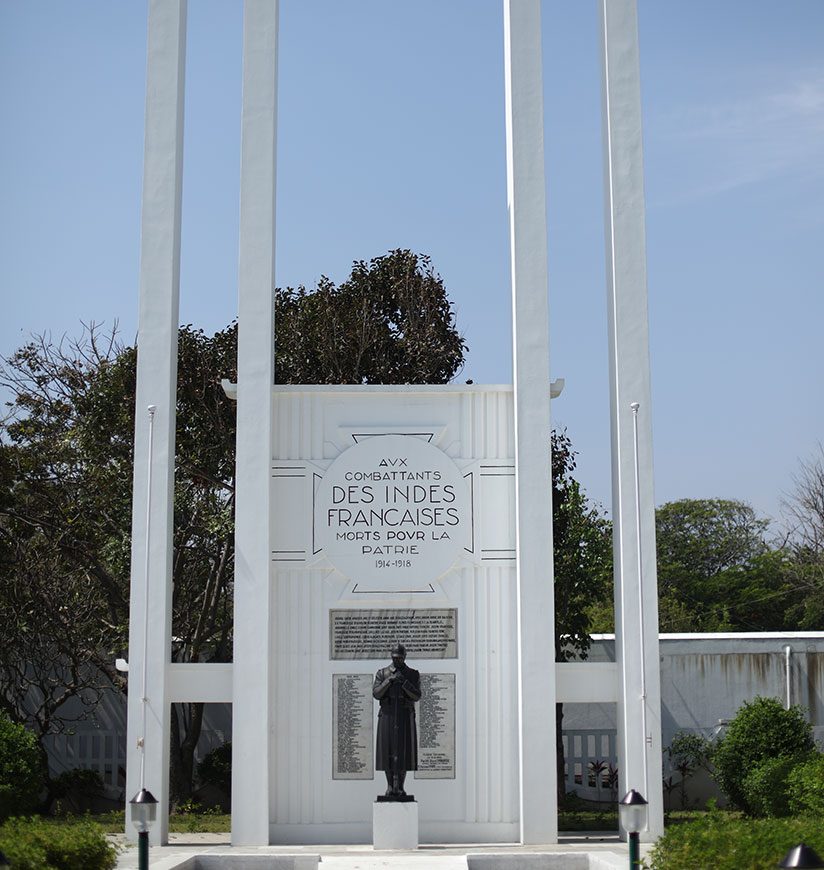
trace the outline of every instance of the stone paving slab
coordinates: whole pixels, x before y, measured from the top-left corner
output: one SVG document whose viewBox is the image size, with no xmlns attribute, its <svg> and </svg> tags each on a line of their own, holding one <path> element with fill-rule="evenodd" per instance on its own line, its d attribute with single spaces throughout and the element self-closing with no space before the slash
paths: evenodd
<svg viewBox="0 0 824 870">
<path fill-rule="evenodd" d="M 471 864 L 491 866 L 486 856 L 497 856 L 495 863 L 508 870 L 547 870 L 558 863 L 564 853 L 591 854 L 590 866 L 605 870 L 627 866 L 627 847 L 614 835 L 601 833 L 562 835 L 558 844 L 523 846 L 512 844 L 466 844 L 422 845 L 418 850 L 407 852 L 376 852 L 370 844 L 350 845 L 231 847 L 227 834 L 186 833 L 170 835 L 170 845 L 150 848 L 150 870 L 171 870 L 197 855 L 209 856 L 209 866 L 217 866 L 219 856 L 254 856 L 256 865 L 264 856 L 320 856 L 320 870 L 471 870 Z M 138 870 L 137 849 L 130 842 L 118 859 L 117 870 Z M 125 836 L 113 836 L 118 843 L 125 844 Z M 642 845 L 642 854 L 646 854 L 650 846 Z"/>
</svg>

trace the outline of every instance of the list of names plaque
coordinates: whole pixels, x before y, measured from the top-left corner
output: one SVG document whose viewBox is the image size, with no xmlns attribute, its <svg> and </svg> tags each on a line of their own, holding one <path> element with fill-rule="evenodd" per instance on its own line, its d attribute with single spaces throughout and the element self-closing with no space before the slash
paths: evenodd
<svg viewBox="0 0 824 870">
<path fill-rule="evenodd" d="M 417 717 L 419 750 L 418 755 L 418 769 L 415 775 L 415 779 L 455 779 L 455 711 L 456 679 L 453 673 L 421 673 L 421 683 L 422 697 L 418 705 Z"/>
<path fill-rule="evenodd" d="M 457 658 L 457 609 L 332 609 L 330 613 L 330 659 L 335 660 L 362 660 L 386 658 L 397 642 L 403 643 L 410 659 L 448 659 Z"/>
<path fill-rule="evenodd" d="M 368 674 L 332 674 L 332 701 L 333 725 L 332 731 L 333 749 L 333 780 L 346 780 L 373 779 L 374 770 L 372 676 Z"/>
</svg>

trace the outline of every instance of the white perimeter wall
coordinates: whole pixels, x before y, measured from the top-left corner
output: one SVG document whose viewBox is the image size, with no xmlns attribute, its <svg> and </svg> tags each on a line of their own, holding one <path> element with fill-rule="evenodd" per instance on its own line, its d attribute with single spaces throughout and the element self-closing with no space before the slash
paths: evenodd
<svg viewBox="0 0 824 870">
<path fill-rule="evenodd" d="M 743 703 L 758 695 L 786 700 L 788 675 L 791 702 L 804 708 L 819 740 L 824 740 L 824 632 L 786 633 L 688 634 L 661 634 L 660 639 L 661 661 L 662 732 L 663 745 L 667 746 L 679 730 L 697 731 L 712 737 L 718 730 L 719 720 L 730 721 Z M 615 728 L 615 708 L 597 704 L 581 705 L 565 708 L 564 728 Z M 599 635 L 594 639 L 590 656 L 592 662 L 614 661 L 614 640 L 611 635 Z M 784 651 L 790 646 L 789 662 Z"/>
</svg>

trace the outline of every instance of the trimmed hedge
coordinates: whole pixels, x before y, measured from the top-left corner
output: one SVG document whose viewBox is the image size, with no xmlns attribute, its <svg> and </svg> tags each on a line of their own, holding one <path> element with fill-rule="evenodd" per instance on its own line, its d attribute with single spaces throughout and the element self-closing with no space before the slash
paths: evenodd
<svg viewBox="0 0 824 870">
<path fill-rule="evenodd" d="M 777 699 L 756 696 L 751 702 L 745 702 L 729 725 L 726 734 L 713 751 L 711 760 L 716 770 L 716 779 L 721 789 L 733 805 L 749 813 L 754 812 L 745 795 L 744 781 L 749 773 L 769 759 L 808 754 L 814 750 L 812 729 L 800 707 L 791 707 L 788 711 Z"/>
<path fill-rule="evenodd" d="M 742 789 L 750 814 L 757 817 L 783 817 L 793 815 L 789 804 L 788 777 L 797 766 L 801 765 L 808 759 L 809 755 L 769 758 L 751 770 L 743 780 Z"/>
<path fill-rule="evenodd" d="M 51 823 L 38 818 L 12 818 L 0 827 L 0 848 L 15 870 L 113 870 L 117 862 L 117 848 L 107 838 L 102 828 L 89 819 L 78 819 L 59 824 Z"/>
<path fill-rule="evenodd" d="M 647 866 L 652 870 L 765 870 L 774 870 L 789 850 L 802 841 L 824 856 L 824 826 L 819 818 L 809 817 L 794 819 L 753 819 L 739 818 L 715 809 L 700 819 L 669 827 L 650 852 Z"/>
<path fill-rule="evenodd" d="M 816 754 L 805 762 L 795 767 L 789 774 L 787 778 L 787 789 L 790 811 L 795 814 L 804 815 L 808 814 L 815 815 L 820 819 L 824 819 L 824 754 Z"/>
</svg>

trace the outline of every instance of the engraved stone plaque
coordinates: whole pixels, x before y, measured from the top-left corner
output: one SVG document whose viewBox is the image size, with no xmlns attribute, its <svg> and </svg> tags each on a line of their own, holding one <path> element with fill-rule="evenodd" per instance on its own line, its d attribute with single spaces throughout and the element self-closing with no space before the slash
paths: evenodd
<svg viewBox="0 0 824 870">
<path fill-rule="evenodd" d="M 461 471 L 447 454 L 424 440 L 395 434 L 369 437 L 344 451 L 328 467 L 315 492 L 313 536 L 315 553 L 322 550 L 331 563 L 345 576 L 367 586 L 376 586 L 381 591 L 408 591 L 411 583 L 428 583 L 438 578 L 453 566 L 471 535 L 472 511 L 468 487 Z"/>
<path fill-rule="evenodd" d="M 368 674 L 332 674 L 332 700 L 333 780 L 370 779 L 374 778 L 372 675 Z"/>
<path fill-rule="evenodd" d="M 425 659 L 446 659 L 457 658 L 457 609 L 383 609 L 377 610 L 332 609 L 330 613 L 330 659 L 338 660 L 383 659 L 398 641 L 405 646 L 410 660 Z"/>
<path fill-rule="evenodd" d="M 456 681 L 455 674 L 447 673 L 421 673 L 422 698 L 418 706 L 418 769 L 415 773 L 415 779 L 455 779 L 455 709 Z"/>
</svg>

